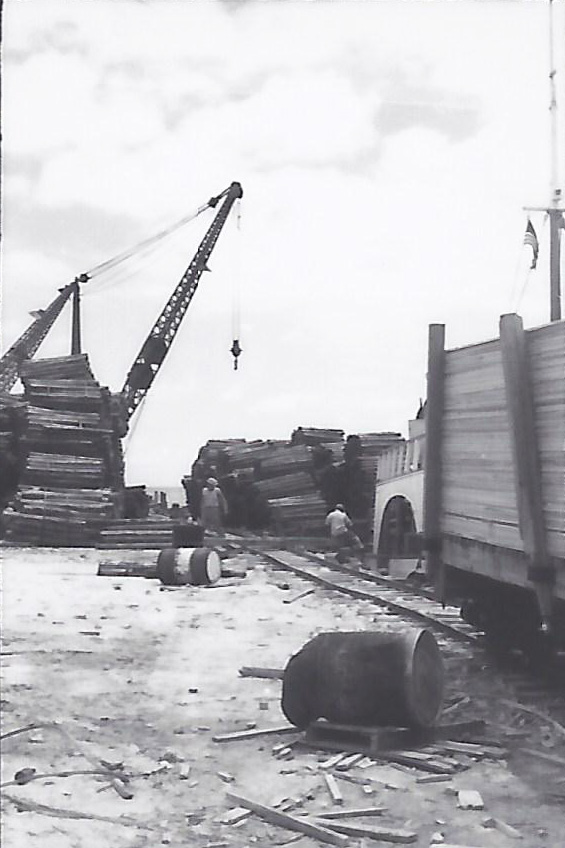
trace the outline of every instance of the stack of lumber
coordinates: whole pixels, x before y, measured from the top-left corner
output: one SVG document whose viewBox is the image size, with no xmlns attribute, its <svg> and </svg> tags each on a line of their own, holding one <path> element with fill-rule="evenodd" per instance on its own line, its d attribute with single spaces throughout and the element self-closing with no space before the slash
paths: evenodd
<svg viewBox="0 0 565 848">
<path fill-rule="evenodd" d="M 22 434 L 25 428 L 25 404 L 19 396 L 15 396 L 0 392 L 0 511 L 4 509 L 16 492 L 19 478 L 23 469 L 23 463 L 20 444 Z"/>
<path fill-rule="evenodd" d="M 73 456 L 65 454 L 43 453 L 31 451 L 28 455 L 24 477 L 25 481 L 29 484 L 49 487 L 50 489 L 54 487 L 101 488 L 105 477 L 104 461 L 102 457 Z"/>
<path fill-rule="evenodd" d="M 57 546 L 92 545 L 96 540 L 100 529 L 118 510 L 123 491 L 124 462 L 120 438 L 125 426 L 125 417 L 116 399 L 94 379 L 86 354 L 33 361 L 23 363 L 20 376 L 25 389 L 24 398 L 27 404 L 27 425 L 20 441 L 25 462 L 16 495 L 5 514 L 6 536 L 11 542 Z"/>
<path fill-rule="evenodd" d="M 209 442 L 202 448 L 192 468 L 190 502 L 193 516 L 198 517 L 202 487 L 209 475 L 217 478 L 228 503 L 227 525 L 233 528 L 243 527 L 254 530 L 272 527 L 275 520 L 278 527 L 289 531 L 304 532 L 316 527 L 320 533 L 323 529 L 323 517 L 327 511 L 325 501 L 320 497 L 316 481 L 317 467 L 332 461 L 331 451 L 320 458 L 319 449 L 287 440 L 225 442 L 223 449 L 218 451 L 218 442 Z M 334 440 L 336 431 L 331 431 Z"/>
<path fill-rule="evenodd" d="M 291 438 L 292 445 L 302 444 L 312 446 L 342 441 L 345 434 L 343 430 L 337 429 L 309 428 L 300 426 L 293 431 Z"/>
<path fill-rule="evenodd" d="M 404 440 L 400 433 L 392 432 L 384 432 L 380 433 L 366 433 L 348 437 L 345 452 L 346 460 L 353 461 L 358 460 L 361 468 L 364 473 L 371 476 L 372 482 L 375 479 L 378 465 L 378 458 L 384 451 Z"/>
<path fill-rule="evenodd" d="M 287 445 L 281 447 L 272 449 L 270 453 L 261 461 L 260 469 L 261 477 L 268 478 L 280 475 L 286 475 L 290 472 L 306 471 L 312 469 L 312 450 L 304 445 L 293 446 Z"/>
<path fill-rule="evenodd" d="M 376 463 L 379 454 L 402 437 L 397 433 L 370 433 L 344 438 L 344 430 L 298 427 L 292 432 L 290 440 L 252 441 L 239 440 L 207 442 L 201 449 L 191 472 L 192 486 L 190 496 L 192 514 L 198 518 L 201 489 L 209 475 L 217 478 L 228 502 L 228 526 L 234 528 L 260 529 L 275 528 L 277 532 L 292 535 L 325 534 L 324 520 L 329 508 L 342 501 L 353 519 L 370 527 L 373 508 Z"/>
<path fill-rule="evenodd" d="M 312 476 L 303 470 L 293 474 L 288 474 L 257 481 L 255 485 L 262 495 L 269 499 L 295 495 L 309 494 L 314 493 L 316 489 Z"/>
<path fill-rule="evenodd" d="M 133 519 L 123 520 L 117 519 L 107 522 L 105 526 L 100 532 L 97 547 L 103 549 L 160 549 L 173 547 L 173 530 L 174 522 L 167 518 L 159 516 L 145 519 Z"/>
<path fill-rule="evenodd" d="M 273 456 L 275 451 L 283 445 L 288 443 L 268 441 L 256 441 L 227 447 L 224 452 L 231 470 L 248 469 L 254 469 L 257 463 L 267 460 Z"/>
<path fill-rule="evenodd" d="M 288 533 L 293 529 L 301 534 L 308 534 L 309 532 L 322 531 L 328 508 L 326 503 L 319 493 L 314 493 L 291 497 L 274 498 L 269 500 L 273 521 L 277 530 L 283 533 Z"/>
<path fill-rule="evenodd" d="M 96 542 L 100 528 L 105 525 L 114 511 L 113 493 L 109 490 L 91 490 L 69 489 L 47 490 L 30 487 L 22 487 L 17 495 L 12 508 L 6 512 L 7 539 L 15 543 L 24 543 L 30 545 L 79 547 L 91 546 Z"/>
<path fill-rule="evenodd" d="M 345 444 L 343 440 L 339 441 L 326 443 L 322 446 L 325 451 L 329 451 L 331 453 L 332 463 L 341 463 L 344 459 L 344 450 Z"/>
</svg>

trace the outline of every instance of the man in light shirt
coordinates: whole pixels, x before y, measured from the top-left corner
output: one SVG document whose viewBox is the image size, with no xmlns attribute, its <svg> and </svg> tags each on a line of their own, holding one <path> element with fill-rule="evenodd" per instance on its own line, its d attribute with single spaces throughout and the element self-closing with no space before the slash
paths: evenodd
<svg viewBox="0 0 565 848">
<path fill-rule="evenodd" d="M 338 553 L 345 548 L 353 548 L 359 551 L 363 548 L 362 542 L 353 531 L 353 524 L 346 512 L 343 504 L 338 503 L 333 511 L 328 514 L 325 520 L 325 524 L 329 527 L 330 532 L 330 536 Z"/>
<path fill-rule="evenodd" d="M 227 505 L 226 500 L 215 478 L 208 478 L 202 492 L 200 515 L 200 521 L 205 530 L 216 532 L 221 530 L 224 518 L 227 513 Z"/>
</svg>

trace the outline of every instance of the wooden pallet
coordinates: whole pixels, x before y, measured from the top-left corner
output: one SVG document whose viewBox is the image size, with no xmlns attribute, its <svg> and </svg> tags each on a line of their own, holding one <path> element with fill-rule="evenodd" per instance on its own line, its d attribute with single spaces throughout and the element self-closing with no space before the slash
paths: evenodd
<svg viewBox="0 0 565 848">
<path fill-rule="evenodd" d="M 354 726 L 334 724 L 323 720 L 317 720 L 309 725 L 301 744 L 330 751 L 360 753 L 381 758 L 384 754 L 388 760 L 398 752 L 432 743 L 439 740 L 463 740 L 471 734 L 484 730 L 484 722 L 480 720 L 440 725 L 424 730 L 415 730 L 375 727 Z"/>
</svg>

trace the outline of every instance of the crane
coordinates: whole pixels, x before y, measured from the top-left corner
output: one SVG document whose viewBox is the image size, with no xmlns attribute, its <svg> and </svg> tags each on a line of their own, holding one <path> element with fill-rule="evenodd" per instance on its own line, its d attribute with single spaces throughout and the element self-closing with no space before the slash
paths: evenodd
<svg viewBox="0 0 565 848">
<path fill-rule="evenodd" d="M 232 182 L 230 186 L 218 195 L 211 198 L 199 211 L 209 208 L 214 208 L 223 201 L 189 265 L 150 331 L 128 374 L 121 393 L 129 420 L 149 390 L 164 360 L 198 285 L 203 272 L 207 269 L 207 262 L 235 201 L 244 195 L 240 182 Z M 0 391 L 9 392 L 18 379 L 22 363 L 33 357 L 70 297 L 73 296 L 72 341 L 71 352 L 76 355 L 81 351 L 80 330 L 80 284 L 85 283 L 91 278 L 91 274 L 81 274 L 75 280 L 59 290 L 59 294 L 44 311 L 40 309 L 35 320 L 8 350 L 0 360 Z M 231 350 L 236 368 L 241 350 L 238 339 L 235 339 Z"/>
<path fill-rule="evenodd" d="M 59 290 L 59 294 L 48 306 L 45 310 L 38 310 L 34 321 L 27 329 L 6 352 L 0 360 L 0 391 L 8 393 L 18 380 L 22 363 L 33 357 L 72 294 L 74 303 L 72 342 L 72 353 L 80 353 L 80 331 L 78 319 L 79 284 L 87 281 L 88 277 L 83 274 L 67 285 Z"/>
<path fill-rule="evenodd" d="M 129 419 L 131 417 L 148 392 L 168 352 L 188 307 L 194 295 L 203 272 L 207 269 L 207 262 L 223 227 L 234 202 L 244 195 L 240 182 L 232 182 L 228 189 L 208 201 L 208 206 L 214 208 L 222 199 L 223 202 L 190 263 L 146 338 L 128 374 L 122 389 L 122 395 Z M 234 343 L 231 351 L 236 364 L 241 351 L 239 344 Z"/>
</svg>

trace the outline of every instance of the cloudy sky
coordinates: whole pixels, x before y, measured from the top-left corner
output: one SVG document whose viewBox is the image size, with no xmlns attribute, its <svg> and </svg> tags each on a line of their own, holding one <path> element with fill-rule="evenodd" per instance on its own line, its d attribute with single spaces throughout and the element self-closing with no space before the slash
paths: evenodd
<svg viewBox="0 0 565 848">
<path fill-rule="evenodd" d="M 3 350 L 14 341 L 30 322 L 29 310 L 48 305 L 60 286 L 188 214 L 237 179 L 244 187 L 240 221 L 231 215 L 164 366 L 134 420 L 127 448 L 127 482 L 176 485 L 208 438 L 288 438 L 296 425 L 344 428 L 347 433 L 404 429 L 424 393 L 428 323 L 445 323 L 449 348 L 494 337 L 501 313 L 518 310 L 528 327 L 548 321 L 547 226 L 541 213 L 531 214 L 542 244 L 538 270 L 527 275 L 530 255 L 523 245 L 527 205 L 546 205 L 550 195 L 548 44 L 548 2 L 538 0 L 5 0 L 3 19 L 3 244 Z M 118 391 L 151 325 L 188 264 L 213 216 L 209 211 L 152 252 L 92 281 L 83 288 L 84 345 L 98 381 Z M 555 3 L 557 81 L 565 112 L 565 3 Z M 69 351 L 69 316 L 65 312 L 39 353 L 61 356 Z M 244 351 L 236 373 L 229 350 L 236 329 Z"/>
</svg>

